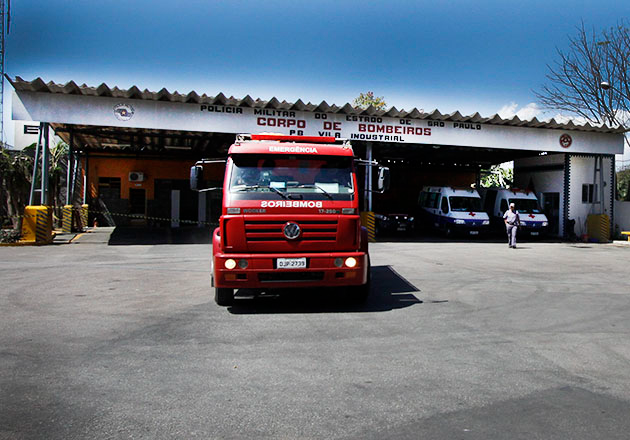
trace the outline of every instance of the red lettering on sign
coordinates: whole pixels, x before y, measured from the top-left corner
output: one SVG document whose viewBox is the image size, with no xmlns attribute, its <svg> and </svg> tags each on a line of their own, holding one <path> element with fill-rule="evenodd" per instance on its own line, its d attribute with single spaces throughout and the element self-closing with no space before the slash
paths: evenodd
<svg viewBox="0 0 630 440">
<path fill-rule="evenodd" d="M 377 133 L 396 134 L 409 134 L 419 136 L 431 136 L 431 128 L 413 127 L 393 126 L 389 125 L 375 124 L 369 124 L 360 123 L 358 126 L 358 131 L 361 132 Z"/>
<path fill-rule="evenodd" d="M 290 127 L 305 128 L 306 126 L 306 121 L 304 120 L 278 118 L 268 117 L 270 118 L 261 117 L 257 117 L 257 125 L 262 126 L 277 127 L 281 127 L 292 128 Z"/>
</svg>

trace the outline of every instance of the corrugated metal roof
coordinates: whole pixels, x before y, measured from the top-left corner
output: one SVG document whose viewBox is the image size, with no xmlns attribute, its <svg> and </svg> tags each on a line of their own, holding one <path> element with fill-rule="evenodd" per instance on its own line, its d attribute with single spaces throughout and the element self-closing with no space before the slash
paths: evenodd
<svg viewBox="0 0 630 440">
<path fill-rule="evenodd" d="M 627 130 L 623 127 L 609 127 L 604 124 L 599 125 L 590 123 L 576 124 L 572 121 L 563 124 L 554 119 L 540 121 L 535 117 L 529 120 L 523 120 L 515 116 L 506 120 L 497 114 L 487 117 L 482 117 L 478 112 L 471 115 L 463 115 L 458 111 L 448 114 L 441 113 L 437 109 L 427 113 L 416 108 L 409 111 L 396 109 L 394 106 L 387 110 L 377 110 L 371 106 L 366 109 L 355 107 L 348 103 L 342 106 L 329 105 L 325 100 L 318 104 L 305 103 L 300 99 L 293 103 L 285 101 L 281 101 L 274 97 L 267 101 L 259 99 L 254 99 L 248 95 L 240 99 L 232 97 L 227 98 L 222 92 L 215 96 L 199 95 L 194 91 L 186 94 L 171 92 L 164 88 L 157 92 L 153 92 L 146 89 L 142 92 L 136 85 L 126 90 L 116 87 L 110 88 L 107 84 L 103 83 L 97 87 L 88 86 L 84 84 L 78 86 L 73 80 L 63 85 L 52 82 L 45 83 L 40 77 L 28 82 L 17 75 L 14 79 L 6 76 L 16 91 L 25 91 L 45 93 L 111 97 L 119 98 L 189 103 L 283 110 L 335 113 L 353 115 L 363 115 L 426 120 L 479 123 L 485 124 L 539 128 L 543 128 L 610 133 L 622 133 Z"/>
</svg>

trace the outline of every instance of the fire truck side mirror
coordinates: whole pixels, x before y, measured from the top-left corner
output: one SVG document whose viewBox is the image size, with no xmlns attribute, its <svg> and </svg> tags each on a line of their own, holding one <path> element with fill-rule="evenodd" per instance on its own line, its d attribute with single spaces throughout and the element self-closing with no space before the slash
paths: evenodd
<svg viewBox="0 0 630 440">
<path fill-rule="evenodd" d="M 379 167 L 378 184 L 378 190 L 381 192 L 387 191 L 389 189 L 390 185 L 390 171 L 388 167 Z"/>
<path fill-rule="evenodd" d="M 190 189 L 194 191 L 199 191 L 201 188 L 203 177 L 203 166 L 196 165 L 191 167 L 190 172 Z"/>
</svg>

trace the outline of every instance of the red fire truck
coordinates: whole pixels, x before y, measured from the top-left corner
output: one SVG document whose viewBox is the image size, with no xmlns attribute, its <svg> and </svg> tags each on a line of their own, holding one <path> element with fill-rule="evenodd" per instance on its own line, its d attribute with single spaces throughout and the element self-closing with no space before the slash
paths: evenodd
<svg viewBox="0 0 630 440">
<path fill-rule="evenodd" d="M 345 287 L 356 300 L 366 300 L 370 287 L 370 261 L 368 253 L 367 231 L 361 224 L 359 212 L 359 193 L 355 167 L 358 162 L 371 167 L 377 164 L 355 158 L 350 143 L 330 137 L 310 137 L 260 134 L 262 135 L 238 135 L 236 141 L 229 149 L 224 179 L 222 213 L 218 227 L 212 232 L 213 258 L 212 280 L 217 304 L 227 306 L 233 303 L 235 290 L 241 288 L 267 291 L 271 289 L 334 286 Z M 215 161 L 201 159 L 191 170 L 191 189 L 200 190 L 204 165 Z M 384 191 L 389 184 L 389 169 L 379 166 L 378 183 L 379 191 Z"/>
</svg>

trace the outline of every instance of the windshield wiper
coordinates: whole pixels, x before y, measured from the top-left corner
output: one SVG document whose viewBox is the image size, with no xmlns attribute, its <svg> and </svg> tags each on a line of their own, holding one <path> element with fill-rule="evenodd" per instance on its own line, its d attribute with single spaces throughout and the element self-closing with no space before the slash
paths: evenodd
<svg viewBox="0 0 630 440">
<path fill-rule="evenodd" d="M 301 184 L 294 187 L 301 188 L 314 188 L 319 190 L 324 194 L 330 199 L 333 200 L 333 196 L 325 190 L 319 186 L 314 184 Z"/>
<path fill-rule="evenodd" d="M 288 197 L 285 193 L 276 188 L 272 186 L 264 185 L 239 185 L 238 189 L 235 188 L 236 191 L 244 191 L 254 189 L 268 189 L 280 195 L 282 198 L 287 199 Z"/>
</svg>

